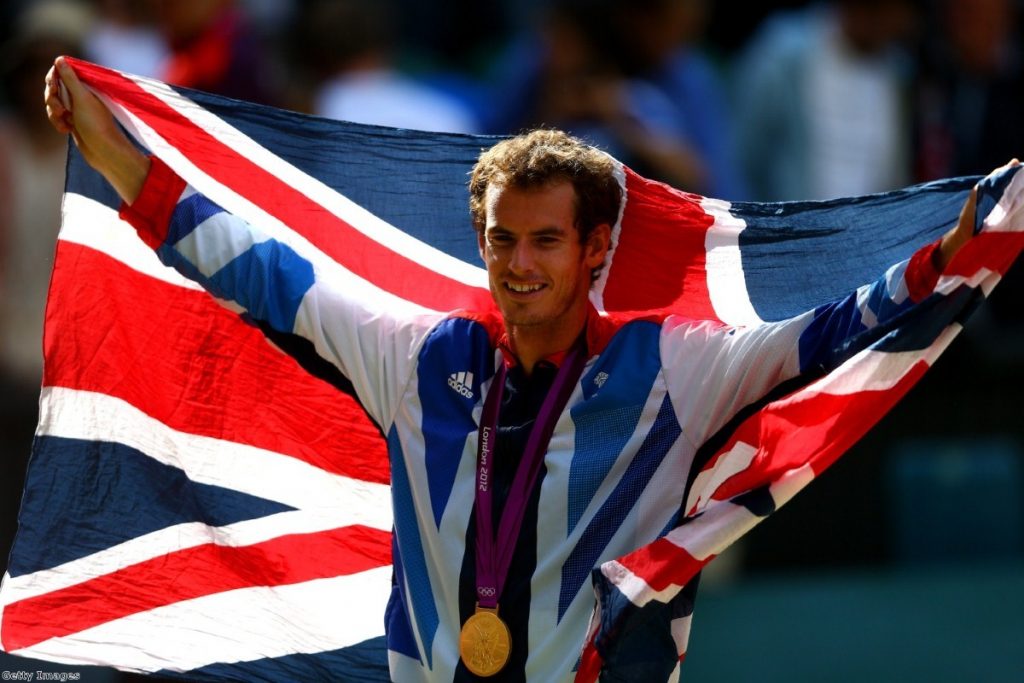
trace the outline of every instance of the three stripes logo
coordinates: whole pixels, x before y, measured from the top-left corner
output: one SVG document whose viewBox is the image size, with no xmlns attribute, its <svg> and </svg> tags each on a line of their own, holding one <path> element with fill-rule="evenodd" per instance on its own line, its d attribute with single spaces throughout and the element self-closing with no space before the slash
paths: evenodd
<svg viewBox="0 0 1024 683">
<path fill-rule="evenodd" d="M 468 370 L 463 372 L 453 373 L 448 377 L 448 386 L 466 398 L 472 399 L 474 396 L 472 388 L 474 374 Z"/>
</svg>

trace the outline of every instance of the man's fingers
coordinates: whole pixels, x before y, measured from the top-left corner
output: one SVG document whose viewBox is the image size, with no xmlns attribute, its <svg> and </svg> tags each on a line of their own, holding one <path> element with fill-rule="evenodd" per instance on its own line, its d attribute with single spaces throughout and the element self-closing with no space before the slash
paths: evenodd
<svg viewBox="0 0 1024 683">
<path fill-rule="evenodd" d="M 64 58 L 58 58 L 45 77 L 44 102 L 48 119 L 57 131 L 64 134 L 73 133 L 73 126 L 70 95 L 64 87 L 59 64 Z M 72 78 L 77 78 L 72 70 L 68 69 Z M 84 89 L 80 81 L 78 81 L 78 88 Z"/>
<path fill-rule="evenodd" d="M 71 98 L 67 89 L 62 80 L 57 82 L 57 95 L 60 102 L 67 110 L 71 111 Z"/>
<path fill-rule="evenodd" d="M 58 132 L 64 134 L 71 132 L 71 128 L 67 120 L 68 114 L 65 110 L 59 111 L 52 107 L 47 106 L 47 116 L 51 123 Z"/>
<path fill-rule="evenodd" d="M 957 227 L 958 237 L 962 242 L 973 235 L 974 229 L 978 186 L 975 185 L 970 191 L 966 200 L 961 209 Z"/>
<path fill-rule="evenodd" d="M 970 222 L 973 230 L 974 208 L 976 204 L 977 192 L 977 186 L 975 185 L 970 191 L 968 197 L 961 209 L 959 220 L 960 225 Z"/>
<path fill-rule="evenodd" d="M 44 101 L 47 107 L 55 107 L 59 106 L 63 107 L 63 103 L 59 101 L 57 84 L 60 78 L 56 75 L 56 67 L 51 67 L 45 78 Z"/>
<path fill-rule="evenodd" d="M 67 91 L 66 95 L 70 95 L 70 101 L 61 96 L 61 100 L 69 110 L 73 102 L 85 94 L 85 87 L 78 78 L 73 68 L 67 62 L 63 56 L 56 59 L 55 63 L 59 78 L 57 84 L 59 89 L 62 84 Z"/>
</svg>

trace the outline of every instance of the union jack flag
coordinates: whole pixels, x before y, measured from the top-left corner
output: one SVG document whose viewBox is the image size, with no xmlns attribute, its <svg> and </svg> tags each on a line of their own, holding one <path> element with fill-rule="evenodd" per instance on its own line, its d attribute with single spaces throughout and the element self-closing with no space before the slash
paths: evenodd
<svg viewBox="0 0 1024 683">
<path fill-rule="evenodd" d="M 116 195 L 72 150 L 46 324 L 41 414 L 15 544 L 0 595 L 0 640 L 5 651 L 31 657 L 214 680 L 384 679 L 383 612 L 391 587 L 389 468 L 384 442 L 349 391 L 348 381 L 299 340 L 278 333 L 218 303 L 192 282 L 164 266 L 119 215 Z M 74 60 L 76 71 L 140 143 L 199 191 L 228 210 L 312 245 L 342 266 L 355 289 L 385 305 L 432 311 L 492 307 L 467 208 L 467 172 L 492 138 L 405 131 L 324 120 L 184 90 Z M 919 305 L 885 325 L 872 325 L 878 302 L 864 301 L 857 311 L 868 339 L 744 409 L 700 449 L 676 527 L 649 545 L 594 568 L 595 608 L 587 643 L 566 644 L 582 650 L 577 680 L 592 681 L 646 608 L 670 606 L 680 658 L 685 657 L 695 578 L 704 565 L 813 479 L 868 429 L 920 378 L 1023 247 L 1020 175 L 1011 167 L 980 181 L 977 235 L 941 275 L 908 283 Z M 975 178 L 952 179 L 879 195 L 813 203 L 735 204 L 684 193 L 620 168 L 626 196 L 612 251 L 592 295 L 598 309 L 621 316 L 671 313 L 738 326 L 788 319 L 850 294 L 952 227 Z"/>
</svg>

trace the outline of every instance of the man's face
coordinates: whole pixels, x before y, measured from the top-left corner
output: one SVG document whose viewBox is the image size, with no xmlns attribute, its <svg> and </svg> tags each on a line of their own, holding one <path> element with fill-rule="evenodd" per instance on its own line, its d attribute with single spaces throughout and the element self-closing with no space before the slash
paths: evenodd
<svg viewBox="0 0 1024 683">
<path fill-rule="evenodd" d="M 598 227 L 587 245 L 581 245 L 579 233 L 575 225 L 575 190 L 569 182 L 559 182 L 538 188 L 524 189 L 491 185 L 485 195 L 486 223 L 484 231 L 479 237 L 480 252 L 488 270 L 490 289 L 509 330 L 516 328 L 541 332 L 546 328 L 555 333 L 562 326 L 576 324 L 585 314 L 592 270 L 603 262 L 608 245 L 609 226 Z"/>
</svg>

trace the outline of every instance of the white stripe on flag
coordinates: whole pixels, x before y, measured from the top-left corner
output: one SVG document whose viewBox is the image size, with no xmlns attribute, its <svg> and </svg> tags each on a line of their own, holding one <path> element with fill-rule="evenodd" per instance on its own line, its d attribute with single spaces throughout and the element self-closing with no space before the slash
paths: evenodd
<svg viewBox="0 0 1024 683">
<path fill-rule="evenodd" d="M 680 586 L 670 585 L 661 591 L 654 591 L 643 578 L 635 574 L 617 561 L 613 560 L 602 564 L 599 571 L 628 599 L 636 606 L 642 606 L 651 600 L 656 600 L 667 603 L 679 590 Z"/>
<path fill-rule="evenodd" d="M 183 523 L 152 532 L 55 567 L 15 577 L 5 576 L 3 590 L 0 594 L 0 606 L 10 604 L 82 583 L 134 565 L 183 550 L 210 544 L 222 547 L 245 547 L 288 535 L 310 534 L 342 528 L 352 524 L 351 515 L 339 514 L 335 517 L 315 511 L 299 510 L 279 513 L 260 518 L 214 527 L 199 522 Z"/>
<path fill-rule="evenodd" d="M 613 164 L 615 178 L 619 185 L 622 199 L 620 203 L 618 215 L 614 224 L 611 228 L 609 248 L 605 257 L 604 266 L 601 270 L 596 281 L 592 285 L 589 296 L 596 309 L 604 312 L 603 293 L 610 273 L 614 266 L 614 259 L 622 228 L 622 220 L 628 200 L 628 196 L 625 172 L 621 163 L 616 159 L 609 157 Z"/>
<path fill-rule="evenodd" d="M 141 241 L 133 227 L 119 218 L 117 212 L 107 206 L 87 197 L 74 193 L 65 193 L 63 200 L 63 219 L 59 239 L 88 247 L 105 254 L 138 272 L 173 285 L 189 289 L 202 291 L 201 287 L 160 262 L 154 251 Z"/>
<path fill-rule="evenodd" d="M 850 395 L 872 391 L 887 391 L 896 386 L 917 363 L 924 362 L 931 366 L 962 329 L 958 323 L 951 323 L 928 348 L 922 351 L 890 352 L 865 349 L 846 361 L 834 371 L 810 384 L 793 395 L 780 399 L 780 403 L 805 400 L 819 394 Z"/>
<path fill-rule="evenodd" d="M 672 620 L 670 626 L 672 636 L 677 648 L 677 651 L 680 656 L 686 652 L 692 624 L 692 614 Z"/>
<path fill-rule="evenodd" d="M 1024 205 L 1024 172 L 1018 170 L 1010 181 L 996 205 L 984 220 L 984 230 L 990 232 L 1006 232 L 1021 231 L 1024 227 L 1024 222 L 1020 221 L 1018 215 Z"/>
<path fill-rule="evenodd" d="M 706 233 L 705 242 L 707 283 L 709 295 L 716 314 L 726 324 L 738 326 L 754 326 L 763 322 L 756 312 L 750 300 L 746 286 L 738 235 L 745 229 L 745 222 L 730 213 L 731 203 L 717 199 L 703 198 L 700 205 L 715 221 Z"/>
<path fill-rule="evenodd" d="M 738 441 L 729 452 L 719 455 L 712 468 L 701 471 L 695 479 L 684 509 L 688 514 L 692 511 L 700 512 L 711 499 L 715 491 L 728 479 L 734 475 L 747 469 L 757 452 L 756 448 L 750 444 Z"/>
<path fill-rule="evenodd" d="M 720 501 L 715 504 L 708 506 L 701 515 L 692 519 L 686 524 L 674 529 L 664 537 L 667 541 L 681 548 L 698 561 L 703 561 L 723 551 L 736 540 L 763 519 L 745 507 L 728 501 Z"/>
<path fill-rule="evenodd" d="M 777 510 L 781 507 L 815 478 L 815 472 L 808 463 L 800 467 L 786 472 L 770 485 L 769 489 Z"/>
<path fill-rule="evenodd" d="M 390 487 L 330 473 L 295 458 L 252 446 L 177 431 L 150 417 L 123 400 L 102 394 L 59 387 L 45 387 L 41 394 L 41 414 L 37 434 L 85 440 L 114 442 L 134 448 L 162 463 L 179 468 L 193 481 L 224 487 L 338 519 L 343 516 L 351 524 L 362 524 L 382 530 L 391 530 Z"/>
<path fill-rule="evenodd" d="M 382 619 L 353 618 L 382 613 L 391 591 L 391 566 L 386 566 L 356 574 L 272 587 L 254 587 L 228 591 L 176 603 L 115 620 L 67 636 L 51 639 L 11 653 L 73 664 L 116 662 L 120 668 L 149 672 L 167 669 L 185 671 L 221 662 L 241 662 L 293 654 L 325 652 L 356 644 L 384 634 Z"/>
<path fill-rule="evenodd" d="M 984 295 L 988 296 L 1001 279 L 1001 275 L 986 268 L 981 268 L 968 277 L 960 275 L 945 275 L 940 278 L 935 288 L 935 292 L 948 295 L 959 287 L 964 286 L 975 288 L 980 288 Z"/>
</svg>

